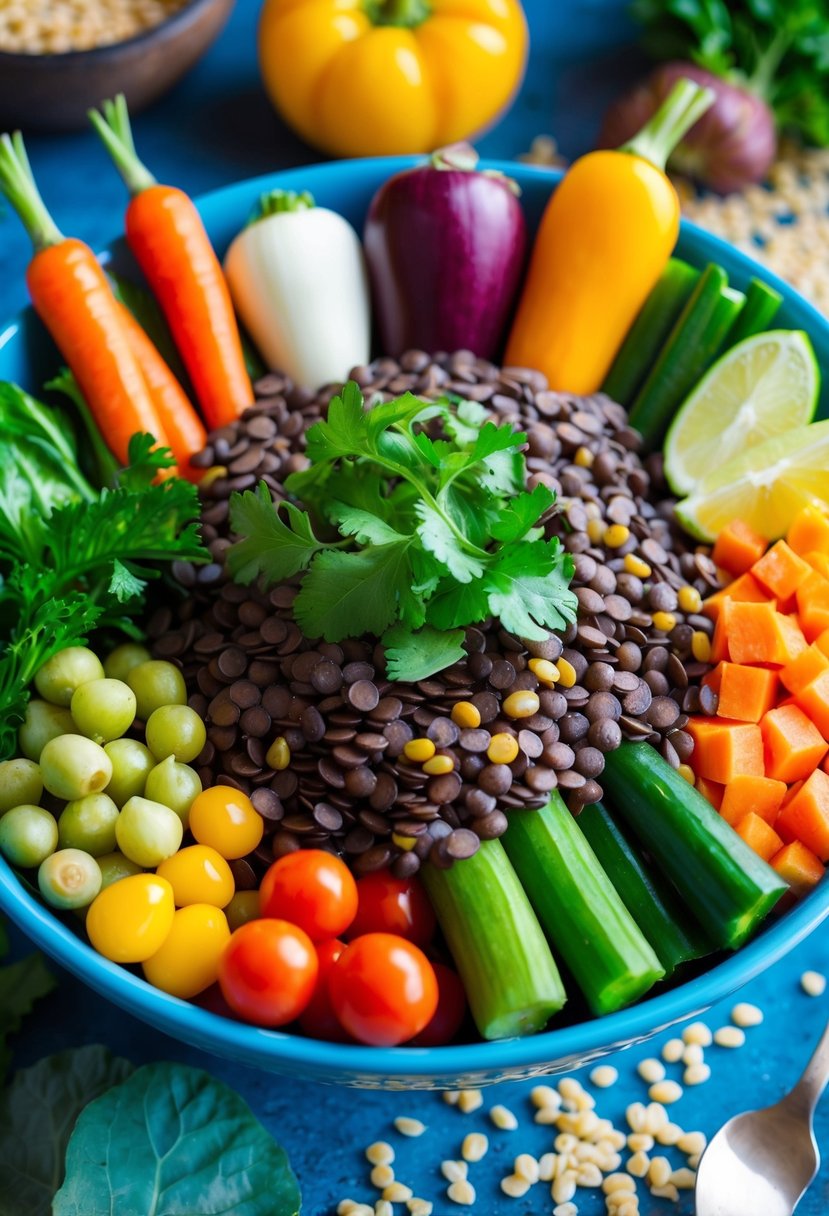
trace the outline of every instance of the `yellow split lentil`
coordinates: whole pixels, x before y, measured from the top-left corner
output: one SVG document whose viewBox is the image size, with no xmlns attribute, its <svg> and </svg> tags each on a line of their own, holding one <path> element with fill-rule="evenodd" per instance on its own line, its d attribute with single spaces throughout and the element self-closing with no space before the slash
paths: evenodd
<svg viewBox="0 0 829 1216">
<path fill-rule="evenodd" d="M 451 713 L 451 719 L 455 725 L 462 729 L 475 729 L 479 727 L 481 722 L 481 717 L 480 712 L 476 706 L 468 701 L 459 701 L 453 707 Z"/>
<path fill-rule="evenodd" d="M 403 751 L 406 758 L 415 762 L 424 762 L 430 759 L 435 755 L 436 747 L 434 743 L 429 739 L 425 737 L 419 737 L 411 740 L 405 744 Z"/>
</svg>

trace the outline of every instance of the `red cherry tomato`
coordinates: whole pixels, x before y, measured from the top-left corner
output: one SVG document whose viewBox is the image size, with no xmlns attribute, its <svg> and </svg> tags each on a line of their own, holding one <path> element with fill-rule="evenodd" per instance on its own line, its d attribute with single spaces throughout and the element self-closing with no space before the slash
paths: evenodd
<svg viewBox="0 0 829 1216">
<path fill-rule="evenodd" d="M 357 912 L 347 935 L 349 940 L 374 932 L 397 934 L 421 947 L 428 945 L 434 935 L 436 919 L 424 889 L 416 877 L 397 879 L 387 870 L 380 870 L 360 878 L 357 882 L 358 903 Z"/>
<path fill-rule="evenodd" d="M 311 849 L 297 851 L 282 857 L 269 868 L 260 885 L 260 908 L 262 916 L 287 920 L 301 928 L 315 942 L 337 937 L 349 927 L 357 910 L 357 888 L 352 874 L 339 858 L 324 851 Z"/>
<path fill-rule="evenodd" d="M 394 1046 L 404 1042 L 420 1032 L 433 1017 L 438 1004 L 438 985 L 432 965 L 419 948 L 400 936 L 382 933 L 369 933 L 351 942 L 332 968 L 329 985 L 333 1008 L 342 1026 L 358 1041 L 368 1045 Z"/>
<path fill-rule="evenodd" d="M 464 987 L 457 973 L 449 967 L 441 963 L 436 962 L 432 964 L 438 984 L 438 1004 L 434 1015 L 425 1028 L 410 1040 L 407 1046 L 426 1047 L 440 1046 L 450 1043 L 455 1037 L 464 1021 L 467 1005 Z"/>
<path fill-rule="evenodd" d="M 316 944 L 319 968 L 316 984 L 312 998 L 299 1018 L 299 1026 L 302 1033 L 308 1037 L 337 1042 L 350 1041 L 350 1037 L 341 1025 L 334 1011 L 329 990 L 329 981 L 332 968 L 337 960 L 346 948 L 345 943 L 337 939 Z"/>
<path fill-rule="evenodd" d="M 236 1015 L 257 1025 L 275 1027 L 291 1022 L 305 1009 L 313 994 L 318 971 L 317 955 L 312 942 L 302 929 L 285 921 L 276 919 L 258 919 L 242 925 L 232 935 L 219 963 L 219 981 L 224 998 Z"/>
</svg>

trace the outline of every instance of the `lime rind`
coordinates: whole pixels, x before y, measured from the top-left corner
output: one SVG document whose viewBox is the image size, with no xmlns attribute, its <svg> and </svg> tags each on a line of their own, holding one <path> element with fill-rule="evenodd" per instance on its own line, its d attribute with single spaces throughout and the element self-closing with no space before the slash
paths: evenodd
<svg viewBox="0 0 829 1216">
<path fill-rule="evenodd" d="M 770 540 L 783 536 L 799 508 L 814 502 L 829 513 L 829 420 L 799 427 L 784 435 L 776 436 L 744 452 L 732 460 L 714 469 L 697 485 L 695 492 L 677 505 L 676 516 L 681 525 L 692 535 L 703 541 L 712 542 L 720 530 L 734 518 L 741 518 Z"/>
<path fill-rule="evenodd" d="M 820 386 L 820 372 L 811 342 L 803 331 L 776 330 L 754 335 L 728 350 L 709 370 L 682 405 L 670 427 L 664 444 L 664 464 L 667 481 L 676 494 L 691 494 L 709 471 L 763 442 L 811 422 L 816 412 Z"/>
</svg>

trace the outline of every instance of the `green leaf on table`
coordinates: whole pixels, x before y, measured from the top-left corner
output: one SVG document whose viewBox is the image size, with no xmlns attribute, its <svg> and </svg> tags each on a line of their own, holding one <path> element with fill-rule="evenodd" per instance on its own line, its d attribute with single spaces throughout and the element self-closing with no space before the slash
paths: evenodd
<svg viewBox="0 0 829 1216">
<path fill-rule="evenodd" d="M 380 635 L 396 617 L 399 594 L 411 584 L 411 568 L 408 554 L 410 539 L 389 544 L 369 546 L 357 552 L 346 553 L 330 550 L 319 553 L 312 562 L 293 605 L 296 619 L 307 636 L 312 638 L 321 637 L 331 642 L 368 633 Z"/>
<path fill-rule="evenodd" d="M 481 576 L 484 569 L 481 558 L 469 553 L 444 517 L 427 502 L 421 500 L 415 504 L 416 513 L 420 521 L 417 527 L 417 534 L 423 547 L 459 582 L 466 583 Z"/>
<path fill-rule="evenodd" d="M 66 1151 L 76 1120 L 87 1104 L 127 1078 L 133 1069 L 127 1060 L 115 1057 L 103 1046 L 93 1045 L 64 1051 L 42 1059 L 31 1067 L 17 1071 L 10 1085 L 0 1096 L 0 1216 L 50 1216 L 55 1193 L 63 1182 Z"/>
<path fill-rule="evenodd" d="M 203 1216 L 298 1216 L 301 1204 L 300 1191 L 284 1150 L 274 1142 L 238 1095 L 203 1071 L 176 1064 L 152 1064 L 138 1069 L 130 1078 L 88 1105 L 77 1120 L 66 1154 L 66 1180 L 54 1200 L 52 1216 Z"/>
<path fill-rule="evenodd" d="M 576 617 L 577 603 L 575 595 L 568 587 L 573 571 L 572 558 L 561 551 L 558 541 L 535 540 L 516 544 L 499 556 L 499 560 L 488 569 L 485 580 L 490 612 L 499 618 L 504 628 L 522 638 L 543 640 L 550 629 L 562 629 Z"/>
<path fill-rule="evenodd" d="M 306 568 L 315 554 L 325 547 L 314 535 L 308 515 L 289 502 L 274 504 L 267 484 L 261 481 L 256 490 L 232 494 L 230 502 L 230 518 L 232 530 L 245 538 L 230 546 L 226 554 L 226 564 L 235 581 L 247 585 L 261 575 L 267 586 L 285 579 Z"/>
<path fill-rule="evenodd" d="M 382 643 L 385 650 L 386 672 L 389 679 L 413 682 L 425 679 L 466 657 L 463 645 L 465 634 L 463 629 L 443 631 L 427 626 L 413 633 L 403 625 L 399 624 L 386 631 L 382 638 Z"/>
<path fill-rule="evenodd" d="M 24 1018 L 30 1013 L 36 1001 L 48 995 L 56 986 L 56 979 L 48 969 L 42 956 L 35 953 L 16 962 L 0 967 L 0 1083 L 5 1075 L 10 1057 L 10 1050 L 7 1044 L 8 1037 L 19 1030 Z"/>
</svg>

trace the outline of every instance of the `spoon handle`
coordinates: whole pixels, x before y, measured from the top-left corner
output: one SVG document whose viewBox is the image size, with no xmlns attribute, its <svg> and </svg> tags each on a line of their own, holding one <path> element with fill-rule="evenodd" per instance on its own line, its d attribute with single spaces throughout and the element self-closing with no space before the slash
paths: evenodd
<svg viewBox="0 0 829 1216">
<path fill-rule="evenodd" d="M 803 1105 L 812 1114 L 829 1080 L 829 1023 L 828 1023 L 799 1081 L 789 1096 L 799 1105 Z"/>
</svg>

